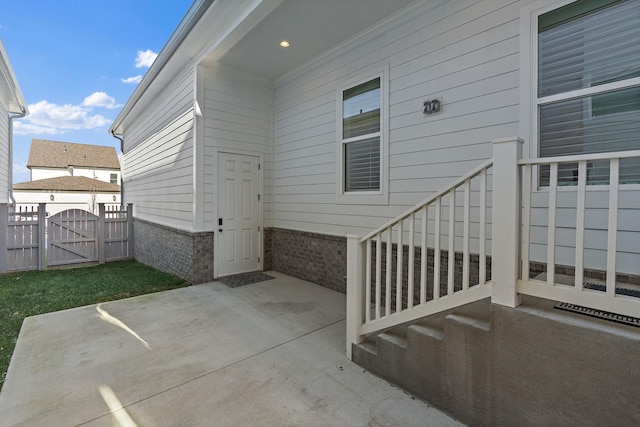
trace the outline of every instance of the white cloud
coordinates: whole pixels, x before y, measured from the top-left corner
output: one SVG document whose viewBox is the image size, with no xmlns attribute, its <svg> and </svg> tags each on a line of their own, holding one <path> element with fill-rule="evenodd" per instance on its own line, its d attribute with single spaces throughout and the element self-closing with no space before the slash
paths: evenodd
<svg viewBox="0 0 640 427">
<path fill-rule="evenodd" d="M 30 171 L 26 166 L 25 164 L 20 164 L 14 163 L 13 165 L 13 169 L 14 173 L 29 173 Z"/>
<path fill-rule="evenodd" d="M 72 105 L 66 104 L 61 106 L 44 100 L 28 106 L 29 115 L 15 122 L 14 132 L 17 134 L 60 134 L 70 130 L 91 129 L 108 125 L 113 121 L 101 115 L 97 114 L 94 115 L 90 114 L 90 109 L 83 105 Z M 91 96 L 84 99 L 88 100 Z"/>
<path fill-rule="evenodd" d="M 130 83 L 137 84 L 141 81 L 142 77 L 142 75 L 137 75 L 127 78 L 123 78 L 120 80 L 124 83 Z"/>
<path fill-rule="evenodd" d="M 81 105 L 88 107 L 102 107 L 110 109 L 116 108 L 120 106 L 115 103 L 115 99 L 104 92 L 94 92 L 94 93 L 86 97 Z"/>
<path fill-rule="evenodd" d="M 28 182 L 30 179 L 30 170 L 23 164 L 13 163 L 13 173 L 14 183 L 24 182 Z"/>
<path fill-rule="evenodd" d="M 155 60 L 158 54 L 154 52 L 149 49 L 145 51 L 138 51 L 137 56 L 135 60 L 135 67 L 137 68 L 150 67 Z"/>
<path fill-rule="evenodd" d="M 25 135 L 32 134 L 50 134 L 52 135 L 60 133 L 59 129 L 51 127 L 40 126 L 29 123 L 22 123 L 28 119 L 22 119 L 14 122 L 13 129 L 15 134 Z"/>
</svg>

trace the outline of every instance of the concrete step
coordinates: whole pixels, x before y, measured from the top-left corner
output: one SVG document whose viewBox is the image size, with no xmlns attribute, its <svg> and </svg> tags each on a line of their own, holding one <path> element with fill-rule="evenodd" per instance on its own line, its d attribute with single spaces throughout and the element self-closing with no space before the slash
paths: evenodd
<svg viewBox="0 0 640 427">
<path fill-rule="evenodd" d="M 469 329 L 484 332 L 490 327 L 490 303 L 487 299 L 423 318 L 411 323 L 400 325 L 370 337 L 364 342 L 353 348 L 354 361 L 368 370 L 419 397 L 430 396 L 428 402 L 437 406 L 442 405 L 447 396 L 443 393 L 446 387 L 442 379 L 441 371 L 445 369 L 449 348 L 456 348 L 454 351 L 464 353 L 464 349 L 458 349 L 457 342 L 464 342 L 464 338 L 458 338 Z M 451 341 L 447 335 L 455 337 Z M 431 396 L 440 396 L 435 399 Z"/>
<path fill-rule="evenodd" d="M 475 303 L 465 305 L 457 309 L 447 316 L 447 320 L 467 325 L 471 327 L 478 328 L 488 332 L 491 328 L 491 304 L 490 297 Z"/>
<path fill-rule="evenodd" d="M 407 325 L 400 325 L 382 333 L 378 335 L 377 340 L 378 342 L 383 341 L 387 342 L 393 345 L 396 345 L 405 349 L 407 348 Z"/>
<path fill-rule="evenodd" d="M 361 345 L 371 353 L 377 354 L 380 346 L 391 346 L 395 345 L 405 350 L 409 347 L 417 345 L 417 341 L 426 337 L 442 341 L 445 337 L 445 326 L 447 322 L 454 322 L 485 330 L 490 330 L 490 300 L 486 299 L 477 302 L 422 318 L 414 322 L 400 325 L 371 336 Z"/>
<path fill-rule="evenodd" d="M 505 425 L 524 425 L 604 425 L 611 419 L 619 420 L 619 425 L 638 425 L 640 410 L 636 403 L 640 398 L 640 370 L 637 366 L 637 356 L 640 352 L 640 328 L 555 309 L 555 301 L 523 296 L 521 305 L 516 308 L 493 305 L 486 299 L 386 331 L 354 348 L 353 356 L 356 363 L 468 424 L 482 426 Z"/>
</svg>

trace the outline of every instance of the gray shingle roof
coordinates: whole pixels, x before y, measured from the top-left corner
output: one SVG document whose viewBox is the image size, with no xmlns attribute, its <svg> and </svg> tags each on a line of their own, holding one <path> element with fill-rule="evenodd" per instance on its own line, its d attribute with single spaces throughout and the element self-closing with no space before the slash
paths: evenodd
<svg viewBox="0 0 640 427">
<path fill-rule="evenodd" d="M 62 168 L 66 169 L 70 166 L 79 167 L 113 169 L 121 169 L 116 151 L 114 147 L 102 146 L 36 139 L 32 139 L 27 167 L 54 168 Z"/>
<path fill-rule="evenodd" d="M 13 190 L 29 190 L 58 191 L 79 191 L 97 193 L 120 193 L 120 186 L 106 182 L 81 176 L 64 176 L 14 184 Z"/>
</svg>

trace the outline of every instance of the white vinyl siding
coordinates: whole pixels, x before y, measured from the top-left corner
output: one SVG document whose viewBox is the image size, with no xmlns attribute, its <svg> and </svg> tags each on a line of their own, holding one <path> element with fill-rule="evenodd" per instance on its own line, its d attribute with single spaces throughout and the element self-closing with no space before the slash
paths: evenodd
<svg viewBox="0 0 640 427">
<path fill-rule="evenodd" d="M 0 203 L 8 203 L 9 177 L 8 157 L 9 149 L 9 124 L 8 113 L 2 104 L 0 104 Z"/>
<path fill-rule="evenodd" d="M 617 272 L 621 273 L 640 274 L 640 259 L 638 253 L 638 237 L 640 233 L 640 219 L 637 214 L 640 207 L 640 198 L 637 190 L 624 190 L 619 193 L 619 202 L 617 244 Z M 588 210 L 585 217 L 584 264 L 588 268 L 606 271 L 606 262 L 608 211 L 609 194 L 607 186 L 600 189 L 589 189 L 588 198 Z M 575 259 L 576 195 L 575 186 L 559 188 L 557 200 L 556 223 L 556 244 L 555 248 L 556 264 L 565 265 L 574 265 Z M 545 262 L 547 253 L 548 192 L 543 191 L 532 194 L 530 255 L 533 261 Z"/>
<path fill-rule="evenodd" d="M 217 214 L 215 205 L 217 172 L 216 153 L 221 151 L 262 156 L 263 162 L 261 168 L 264 177 L 263 188 L 261 195 L 264 225 L 268 225 L 271 221 L 272 138 L 273 128 L 273 91 L 271 82 L 222 67 L 215 67 L 201 70 L 204 74 L 204 164 L 204 229 L 217 229 Z"/>
<path fill-rule="evenodd" d="M 117 176 L 117 180 L 116 184 L 120 186 L 119 181 L 120 170 L 116 169 L 100 169 L 90 168 L 74 167 L 73 169 L 63 168 L 39 168 L 31 167 L 31 181 L 66 176 L 81 176 L 99 180 L 102 181 L 111 183 L 111 174 L 115 174 Z"/>
<path fill-rule="evenodd" d="M 592 88 L 593 78 L 578 78 L 576 72 L 583 68 L 582 59 L 570 58 L 569 52 L 576 52 L 576 45 L 567 41 L 558 46 L 556 58 L 561 61 L 573 61 L 572 67 L 554 71 L 550 63 L 545 63 L 542 78 L 553 80 L 546 83 L 550 90 L 538 93 L 538 23 L 541 15 L 550 14 L 569 3 L 577 6 L 578 2 L 546 0 L 539 0 L 523 8 L 521 18 L 523 43 L 522 48 L 522 94 L 521 135 L 531 141 L 528 152 L 531 157 L 571 154 L 572 149 L 578 148 L 575 153 L 595 152 L 608 150 L 596 150 L 589 146 L 592 141 L 591 137 L 574 139 L 574 147 L 567 146 L 553 152 L 541 150 L 539 142 L 538 119 L 538 105 L 560 105 L 565 98 L 574 100 L 589 93 L 579 92 L 599 90 Z M 637 240 L 640 235 L 640 223 L 637 217 L 637 211 L 640 207 L 637 185 L 622 185 L 618 196 L 617 271 L 621 273 L 640 274 L 640 261 L 637 248 Z M 586 199 L 584 264 L 587 268 L 605 270 L 608 220 L 608 185 L 590 186 Z M 561 265 L 574 265 L 575 260 L 576 196 L 576 187 L 572 185 L 573 167 L 559 168 L 559 183 L 563 184 L 558 189 L 556 218 L 555 261 Z M 548 174 L 543 171 L 538 176 L 538 183 L 543 184 L 532 196 L 530 253 L 533 261 L 546 262 L 547 246 L 549 192 L 545 186 L 548 182 Z M 620 112 L 610 115 L 619 117 L 594 116 L 588 112 L 592 103 L 587 99 L 582 99 L 580 104 L 589 107 L 582 111 L 573 113 L 579 124 L 587 119 L 602 125 L 609 120 L 609 130 L 614 129 L 619 132 L 635 124 L 631 123 L 620 126 Z M 600 68 L 600 76 L 608 72 L 620 73 L 612 63 L 610 68 L 606 61 L 598 62 L 600 58 L 590 56 L 590 52 L 584 50 L 583 54 L 591 67 Z M 566 130 L 577 123 L 565 117 L 558 117 L 559 128 Z M 589 184 L 608 184 L 607 179 L 597 182 L 593 180 L 594 174 L 602 176 L 602 170 L 592 170 Z M 594 40 L 588 29 L 586 34 L 576 34 L 577 38 Z M 631 32 L 637 32 L 637 18 L 634 19 Z M 632 111 L 626 111 L 622 115 L 637 114 Z M 584 5 L 596 4 L 585 0 Z M 631 51 L 638 45 L 631 43 Z M 608 36 L 615 36 L 616 30 Z M 569 49 L 565 54 L 561 49 Z M 615 48 L 610 53 L 615 56 Z M 624 174 L 624 167 L 619 169 Z M 627 136 L 634 134 L 627 132 Z"/>
<path fill-rule="evenodd" d="M 142 112 L 138 112 L 134 109 L 129 115 L 124 123 L 125 133 L 124 152 L 126 153 L 149 138 L 156 133 L 165 128 L 179 116 L 188 110 L 192 109 L 194 100 L 193 88 L 194 84 L 193 81 L 195 73 L 193 67 L 189 67 L 173 80 L 172 84 L 163 90 L 151 104 L 146 107 Z"/>
<path fill-rule="evenodd" d="M 123 162 L 125 197 L 124 203 L 134 203 L 134 215 L 138 218 L 186 230 L 193 230 L 194 212 L 193 197 L 194 170 L 193 87 L 194 70 L 190 68 L 174 79 L 174 84 L 166 88 L 128 128 L 125 122 L 125 138 Z"/>
<path fill-rule="evenodd" d="M 125 203 L 135 203 L 135 217 L 188 230 L 193 228 L 193 110 L 189 110 L 166 127 L 129 152 L 125 157 Z"/>
<path fill-rule="evenodd" d="M 303 73 L 279 82 L 276 89 L 274 143 L 274 226 L 330 234 L 365 233 L 418 202 L 490 157 L 492 153 L 491 139 L 518 134 L 518 46 L 520 2 L 503 0 L 490 2 L 456 1 L 426 3 L 404 19 L 382 29 L 376 36 L 347 45 L 305 69 Z M 344 82 L 388 64 L 389 70 L 389 105 L 388 206 L 336 204 L 335 187 L 340 171 L 336 151 L 337 89 L 344 87 Z M 442 97 L 442 114 L 427 116 L 422 113 L 423 101 Z"/>
</svg>

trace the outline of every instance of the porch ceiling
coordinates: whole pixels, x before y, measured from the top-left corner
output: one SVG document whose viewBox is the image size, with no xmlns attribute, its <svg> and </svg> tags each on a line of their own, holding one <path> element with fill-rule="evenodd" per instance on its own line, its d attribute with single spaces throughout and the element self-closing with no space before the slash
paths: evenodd
<svg viewBox="0 0 640 427">
<path fill-rule="evenodd" d="M 400 10 L 415 0 L 285 0 L 239 40 L 218 59 L 219 63 L 263 77 L 274 79 L 282 75 Z M 278 45 L 282 40 L 286 40 L 291 44 L 287 49 Z"/>
</svg>

